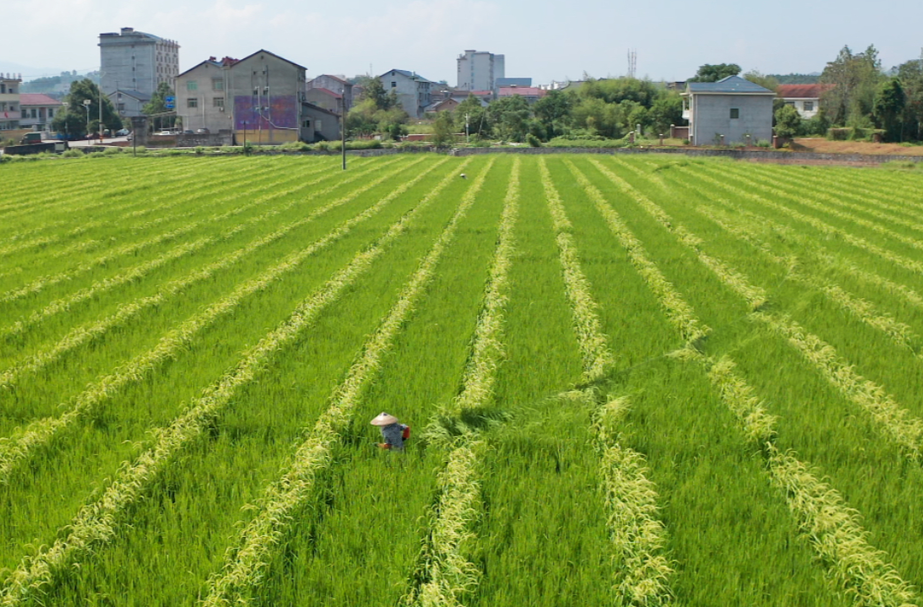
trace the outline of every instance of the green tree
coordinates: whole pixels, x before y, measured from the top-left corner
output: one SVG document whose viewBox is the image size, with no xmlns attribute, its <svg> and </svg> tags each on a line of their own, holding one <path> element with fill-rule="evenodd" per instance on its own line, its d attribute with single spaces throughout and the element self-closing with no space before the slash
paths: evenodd
<svg viewBox="0 0 923 607">
<path fill-rule="evenodd" d="M 528 103 L 520 94 L 495 100 L 488 108 L 488 113 L 494 126 L 496 136 L 503 140 L 518 142 L 523 142 L 529 129 L 529 121 L 531 114 Z"/>
<path fill-rule="evenodd" d="M 365 96 L 350 109 L 347 115 L 346 125 L 347 133 L 366 136 L 375 133 L 387 133 L 393 138 L 399 139 L 404 130 L 403 126 L 409 118 L 400 105 L 385 103 L 389 106 L 385 109 L 377 107 L 374 97 Z M 385 95 L 385 100 L 389 96 Z"/>
<path fill-rule="evenodd" d="M 70 135 L 78 133 L 84 135 L 99 131 L 100 94 L 98 86 L 89 79 L 72 82 L 68 95 L 64 98 L 68 104 L 66 113 L 60 111 L 52 122 L 52 128 L 59 132 L 65 132 L 65 127 Z M 115 111 L 112 102 L 108 97 L 102 96 L 102 113 L 103 123 L 102 127 L 114 132 L 122 127 L 122 121 Z M 89 124 L 87 118 L 85 100 L 89 100 Z"/>
<path fill-rule="evenodd" d="M 161 82 L 153 94 L 151 100 L 142 107 L 142 114 L 149 116 L 173 112 L 174 110 L 167 108 L 166 97 L 176 95 L 167 82 Z M 159 120 L 160 126 L 169 128 L 176 126 L 176 115 L 169 116 L 161 116 Z M 155 127 L 152 122 L 151 128 Z"/>
<path fill-rule="evenodd" d="M 388 110 L 395 106 L 397 102 L 396 95 L 392 90 L 390 93 L 385 91 L 384 86 L 380 78 L 371 78 L 366 85 L 364 93 L 364 98 L 370 100 L 374 105 L 377 110 Z"/>
<path fill-rule="evenodd" d="M 775 112 L 775 120 L 776 124 L 774 130 L 776 135 L 781 138 L 791 138 L 801 134 L 802 120 L 800 115 L 795 107 L 790 105 L 784 105 Z"/>
<path fill-rule="evenodd" d="M 564 133 L 570 120 L 572 106 L 571 97 L 559 90 L 550 90 L 546 96 L 538 100 L 532 107 L 533 114 L 546 133 L 546 137 L 539 137 L 544 140 L 555 137 Z"/>
<path fill-rule="evenodd" d="M 879 83 L 883 78 L 877 49 L 871 45 L 865 52 L 854 54 L 848 46 L 844 46 L 834 61 L 828 62 L 820 78 L 821 83 L 831 85 L 823 95 L 822 102 L 827 111 L 829 118 L 834 125 L 845 125 L 862 126 L 870 122 L 875 96 Z"/>
<path fill-rule="evenodd" d="M 683 101 L 678 92 L 670 91 L 657 99 L 650 109 L 650 121 L 657 134 L 668 134 L 671 125 L 681 125 L 683 121 Z"/>
<path fill-rule="evenodd" d="M 456 123 L 455 127 L 458 132 L 466 132 L 466 122 L 467 124 L 467 133 L 472 136 L 476 136 L 479 138 L 488 138 L 492 131 L 492 123 L 489 117 L 487 110 L 478 98 L 473 95 L 469 95 L 466 99 L 461 102 L 455 109 L 454 114 Z"/>
<path fill-rule="evenodd" d="M 742 71 L 740 66 L 736 64 L 723 64 L 707 64 L 700 66 L 695 76 L 689 79 L 688 82 L 716 82 L 724 78 L 737 75 Z"/>
<path fill-rule="evenodd" d="M 778 90 L 779 82 L 776 78 L 772 76 L 764 75 L 757 70 L 751 70 L 743 75 L 743 78 L 747 80 L 774 92 Z"/>
<path fill-rule="evenodd" d="M 918 60 L 909 61 L 899 66 L 898 73 L 904 93 L 904 114 L 903 119 L 905 137 L 919 141 L 923 140 L 923 56 Z"/>
<path fill-rule="evenodd" d="M 895 142 L 902 141 L 905 98 L 900 79 L 895 77 L 881 83 L 877 91 L 873 108 L 873 114 L 877 126 L 885 131 L 884 141 Z"/>
<path fill-rule="evenodd" d="M 436 147 L 447 147 L 455 142 L 455 137 L 454 122 L 451 113 L 443 111 L 438 113 L 433 125 L 433 131 L 434 133 L 433 142 Z"/>
</svg>

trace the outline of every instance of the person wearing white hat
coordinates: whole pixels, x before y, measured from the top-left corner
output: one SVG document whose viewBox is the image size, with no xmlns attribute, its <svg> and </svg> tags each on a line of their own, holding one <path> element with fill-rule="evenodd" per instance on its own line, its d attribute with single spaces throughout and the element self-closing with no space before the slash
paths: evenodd
<svg viewBox="0 0 923 607">
<path fill-rule="evenodd" d="M 394 416 L 383 412 L 371 421 L 371 425 L 379 427 L 383 438 L 385 442 L 378 444 L 379 448 L 388 449 L 403 450 L 405 438 L 409 438 L 409 426 L 399 423 L 399 420 Z"/>
</svg>

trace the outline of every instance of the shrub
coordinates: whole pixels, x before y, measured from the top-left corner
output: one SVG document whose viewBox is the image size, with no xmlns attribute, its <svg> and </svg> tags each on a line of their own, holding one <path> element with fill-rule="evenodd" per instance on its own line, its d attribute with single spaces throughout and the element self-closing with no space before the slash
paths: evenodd
<svg viewBox="0 0 923 607">
<path fill-rule="evenodd" d="M 542 147 L 543 144 L 537 136 L 531 133 L 527 134 L 527 140 L 528 144 L 532 147 Z"/>
</svg>

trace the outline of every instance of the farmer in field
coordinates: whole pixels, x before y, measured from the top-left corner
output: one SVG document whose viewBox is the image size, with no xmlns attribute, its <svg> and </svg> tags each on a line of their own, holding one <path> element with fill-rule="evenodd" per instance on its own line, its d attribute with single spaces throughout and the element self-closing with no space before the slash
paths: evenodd
<svg viewBox="0 0 923 607">
<path fill-rule="evenodd" d="M 371 425 L 378 426 L 385 442 L 377 444 L 379 448 L 386 449 L 403 450 L 404 442 L 409 436 L 409 426 L 399 423 L 398 419 L 392 415 L 383 412 L 371 421 Z"/>
</svg>

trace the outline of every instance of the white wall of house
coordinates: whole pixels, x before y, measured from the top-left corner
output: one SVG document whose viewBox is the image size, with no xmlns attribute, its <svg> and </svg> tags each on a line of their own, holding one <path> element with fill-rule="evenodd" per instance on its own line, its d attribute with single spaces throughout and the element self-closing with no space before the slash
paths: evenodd
<svg viewBox="0 0 923 607">
<path fill-rule="evenodd" d="M 393 70 L 379 76 L 386 94 L 394 91 L 402 107 L 410 117 L 422 117 L 425 109 L 431 102 L 431 89 L 435 84 L 421 77 L 412 75 L 408 76 L 401 70 Z"/>
<path fill-rule="evenodd" d="M 809 119 L 817 115 L 820 101 L 818 98 L 783 98 L 786 105 L 791 105 L 798 111 L 802 118 Z"/>
<path fill-rule="evenodd" d="M 217 62 L 207 61 L 177 77 L 175 94 L 177 115 L 182 118 L 183 129 L 194 130 L 207 127 L 213 134 L 223 129 L 232 129 L 232 108 L 229 103 L 227 92 L 228 84 L 227 69 Z"/>
</svg>

